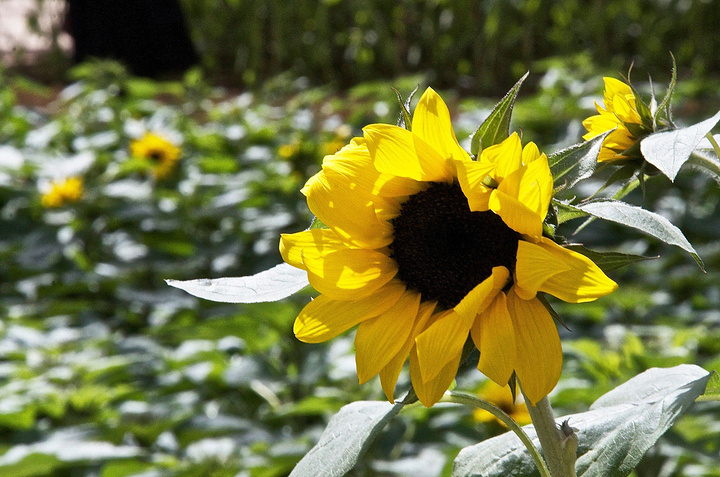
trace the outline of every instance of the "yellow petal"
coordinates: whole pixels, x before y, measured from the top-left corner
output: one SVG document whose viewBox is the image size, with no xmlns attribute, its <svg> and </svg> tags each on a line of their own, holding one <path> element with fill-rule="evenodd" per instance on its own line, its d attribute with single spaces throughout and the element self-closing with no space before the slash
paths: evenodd
<svg viewBox="0 0 720 477">
<path fill-rule="evenodd" d="M 323 161 L 323 171 L 327 174 L 338 174 L 345 177 L 353 190 L 360 190 L 384 197 L 394 197 L 412 195 L 422 190 L 421 184 L 414 180 L 382 173 L 375 168 L 366 144 L 364 138 L 354 138 L 352 142 L 333 155 L 325 157 Z"/>
<path fill-rule="evenodd" d="M 548 164 L 547 157 L 543 154 L 534 160 L 529 164 L 518 169 L 507 177 L 499 185 L 497 190 L 506 194 L 515 199 L 524 206 L 534 212 L 540 222 L 542 222 L 547 214 L 549 205 L 553 192 L 553 178 Z"/>
<path fill-rule="evenodd" d="M 377 216 L 377 207 L 383 208 L 387 205 L 382 203 L 383 199 L 353 188 L 351 182 L 329 177 L 321 172 L 309 179 L 303 191 L 307 197 L 308 207 L 318 218 L 338 235 L 344 242 L 355 246 L 374 249 L 389 245 L 392 241 L 392 227 L 387 221 L 379 220 Z"/>
<path fill-rule="evenodd" d="M 507 176 L 522 166 L 522 148 L 521 141 L 517 133 L 512 133 L 510 136 L 500 143 L 489 147 L 483 150 L 478 161 L 482 163 L 488 162 L 496 165 L 495 180 L 499 183 Z"/>
<path fill-rule="evenodd" d="M 426 407 L 430 407 L 440 400 L 452 383 L 456 376 L 461 357 L 461 351 L 453 356 L 442 368 L 433 379 L 427 381 L 423 381 L 415 346 L 411 351 L 409 356 L 410 366 L 410 372 L 413 388 L 421 403 Z"/>
<path fill-rule="evenodd" d="M 347 247 L 331 229 L 313 229 L 291 234 L 281 234 L 280 247 L 280 252 L 282 257 L 285 262 L 297 268 L 307 269 L 303 263 L 303 256 L 319 258 L 336 251 L 347 249 Z"/>
<path fill-rule="evenodd" d="M 510 378 L 516 366 L 516 352 L 515 333 L 512 320 L 508 311 L 505 293 L 499 293 L 485 312 L 478 316 L 471 330 L 471 335 L 476 346 L 480 352 L 480 358 L 478 364 L 478 368 L 481 372 L 501 386 L 506 385 Z"/>
<path fill-rule="evenodd" d="M 416 135 L 411 132 L 396 126 L 380 124 L 375 124 L 364 127 L 363 131 L 370 154 L 378 171 L 400 177 L 429 182 L 452 182 L 454 175 L 454 166 L 436 150 Z"/>
<path fill-rule="evenodd" d="M 556 263 L 563 263 L 567 268 L 550 277 L 540 286 L 538 290 L 552 295 L 564 301 L 571 303 L 579 303 L 591 301 L 615 291 L 618 287 L 616 283 L 605 275 L 603 271 L 591 260 L 582 254 L 562 247 L 544 237 L 538 245 L 548 254 L 548 258 Z M 520 257 L 518 252 L 518 264 L 520 261 Z"/>
<path fill-rule="evenodd" d="M 550 253 L 544 248 L 539 245 L 520 240 L 518 244 L 515 277 L 516 293 L 525 300 L 529 300 L 535 297 L 537 293 L 549 279 L 565 271 L 570 271 L 570 266 L 563 261 L 558 260 L 557 257 Z"/>
<path fill-rule="evenodd" d="M 538 147 L 534 142 L 530 142 L 523 148 L 522 155 L 522 160 L 523 164 L 529 164 L 537 159 L 541 157 Z"/>
<path fill-rule="evenodd" d="M 484 211 L 488 210 L 488 203 L 490 195 L 492 189 L 483 184 L 484 179 L 489 176 L 494 179 L 496 164 L 491 162 L 463 161 L 456 161 L 455 164 L 459 183 L 465 196 L 467 197 L 469 206 L 471 211 Z"/>
<path fill-rule="evenodd" d="M 394 306 L 405 291 L 405 286 L 398 281 L 393 280 L 373 295 L 362 299 L 352 301 L 334 300 L 324 295 L 318 296 L 302 309 L 295 321 L 293 329 L 295 336 L 301 341 L 308 343 L 320 343 L 333 338 L 353 327 L 364 320 L 378 316 Z"/>
<path fill-rule="evenodd" d="M 394 260 L 380 252 L 362 249 L 347 249 L 332 252 L 322 256 L 303 256 L 303 263 L 307 271 L 310 284 L 319 292 L 326 295 L 330 298 L 341 300 L 354 300 L 369 296 L 391 280 L 397 274 L 397 266 Z"/>
<path fill-rule="evenodd" d="M 516 347 L 516 361 L 515 370 L 524 393 L 533 405 L 546 396 L 556 385 L 560 377 L 562 366 L 562 351 L 557 329 L 550 314 L 537 298 L 527 301 L 522 299 L 511 289 L 507 297 L 508 310 L 512 319 L 515 333 Z"/>
<path fill-rule="evenodd" d="M 542 234 L 542 222 L 543 218 L 539 217 L 536 212 L 532 210 L 523 204 L 516 198 L 511 196 L 498 189 L 496 189 L 491 192 L 489 203 L 489 209 L 496 213 L 502 218 L 506 225 L 521 234 L 539 238 Z"/>
<path fill-rule="evenodd" d="M 617 128 L 619 124 L 616 118 L 612 119 L 604 115 L 595 115 L 587 118 L 583 121 L 583 125 L 588 132 L 582 138 L 586 140 L 590 139 L 607 131 Z"/>
<path fill-rule="evenodd" d="M 401 349 L 405 344 L 414 326 L 418 313 L 420 301 L 420 294 L 411 290 L 406 290 L 394 306 L 379 316 L 362 322 L 358 328 L 355 340 L 357 373 L 361 384 L 367 381 L 380 372 Z"/>
<path fill-rule="evenodd" d="M 464 320 L 465 324 L 469 328 L 475 320 L 476 316 L 487 308 L 508 282 L 509 276 L 509 270 L 503 266 L 493 267 L 491 275 L 472 290 L 454 307 L 454 311 Z"/>
<path fill-rule="evenodd" d="M 633 95 L 632 90 L 629 85 L 615 78 L 609 77 L 603 77 L 604 85 L 604 100 L 606 107 L 610 107 L 614 102 L 615 96 L 619 96 L 624 97 L 628 95 Z"/>
<path fill-rule="evenodd" d="M 421 302 L 416 322 L 410 335 L 401 349 L 382 369 L 379 374 L 382 387 L 387 398 L 390 402 L 394 402 L 394 391 L 398 378 L 403 366 L 407 359 L 410 351 L 414 345 L 414 338 L 426 327 L 428 322 L 432 315 L 437 302 Z"/>
<path fill-rule="evenodd" d="M 458 314 L 451 310 L 447 310 L 440 315 L 436 321 L 416 337 L 415 341 L 419 366 L 423 382 L 427 382 L 435 378 L 445 366 L 449 362 L 457 355 L 461 353 L 469 332 L 472 323 L 468 324 Z"/>
<path fill-rule="evenodd" d="M 460 147 L 453 130 L 449 111 L 442 99 L 432 88 L 427 88 L 417 104 L 412 121 L 412 132 L 434 148 L 445 158 L 450 158 L 461 161 L 470 161 L 469 155 Z"/>
</svg>

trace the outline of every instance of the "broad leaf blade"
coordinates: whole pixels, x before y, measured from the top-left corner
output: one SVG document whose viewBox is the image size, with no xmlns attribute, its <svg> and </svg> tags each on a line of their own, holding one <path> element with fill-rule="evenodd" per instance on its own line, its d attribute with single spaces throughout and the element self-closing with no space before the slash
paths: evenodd
<svg viewBox="0 0 720 477">
<path fill-rule="evenodd" d="M 619 268 L 639 262 L 656 259 L 659 257 L 649 257 L 623 253 L 617 252 L 605 252 L 595 251 L 578 244 L 571 244 L 564 247 L 582 254 L 589 258 L 605 272 L 611 271 Z"/>
<path fill-rule="evenodd" d="M 642 154 L 646 161 L 655 166 L 664 174 L 673 181 L 682 166 L 689 158 L 706 134 L 710 132 L 720 120 L 720 111 L 716 115 L 692 126 L 653 134 L 643 139 L 640 145 Z"/>
<path fill-rule="evenodd" d="M 703 393 L 711 375 L 696 365 L 681 365 L 673 368 L 663 369 L 654 368 L 639 375 L 598 399 L 587 412 L 556 418 L 558 424 L 566 420 L 576 429 L 579 440 L 577 470 L 579 477 L 625 477 L 638 463 L 644 454 L 690 405 Z M 539 476 L 529 455 L 515 434 L 510 432 L 462 450 L 455 459 L 453 477 L 480 476 L 485 477 L 515 475 Z M 534 428 L 530 425 L 523 428 L 534 442 L 539 445 Z"/>
<path fill-rule="evenodd" d="M 253 303 L 277 301 L 289 296 L 309 285 L 306 271 L 298 269 L 287 264 L 283 263 L 252 276 L 240 277 L 231 277 L 212 279 L 199 279 L 182 281 L 176 280 L 166 280 L 167 284 L 197 297 L 213 301 L 227 303 Z"/>
<path fill-rule="evenodd" d="M 474 133 L 471 139 L 471 152 L 475 157 L 485 148 L 501 142 L 509 136 L 509 127 L 515 100 L 522 84 L 529 74 L 527 71 L 508 92 L 498 104 L 494 108 L 490 114 Z"/>
<path fill-rule="evenodd" d="M 603 141 L 611 131 L 608 131 L 583 143 L 576 144 L 548 156 L 548 161 L 554 180 L 554 187 L 564 186 L 568 189 L 578 182 L 591 176 L 597 165 L 597 158 L 600 152 Z"/>
<path fill-rule="evenodd" d="M 568 203 L 553 199 L 552 203 L 555 208 L 555 213 L 557 220 L 557 224 L 559 225 L 571 220 L 582 217 L 585 217 L 589 214 L 579 209 L 575 206 Z"/>
<path fill-rule="evenodd" d="M 682 232 L 665 218 L 655 213 L 620 201 L 602 200 L 575 206 L 579 209 L 595 217 L 617 223 L 637 229 L 657 238 L 666 243 L 677 246 L 691 254 L 700 267 L 704 270 L 703 263 L 696 251 L 685 237 Z"/>
<path fill-rule="evenodd" d="M 338 477 L 346 475 L 354 466 L 389 420 L 397 414 L 403 406 L 403 403 L 392 404 L 387 402 L 359 401 L 345 406 L 330 420 L 317 445 L 311 449 L 309 453 L 302 458 L 289 476 L 294 477 Z"/>
</svg>

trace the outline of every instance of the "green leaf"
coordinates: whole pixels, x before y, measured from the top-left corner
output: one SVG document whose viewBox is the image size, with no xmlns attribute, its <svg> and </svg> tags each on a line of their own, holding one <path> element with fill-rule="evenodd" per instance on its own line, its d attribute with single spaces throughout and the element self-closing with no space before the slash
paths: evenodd
<svg viewBox="0 0 720 477">
<path fill-rule="evenodd" d="M 638 464 L 644 454 L 693 402 L 704 392 L 711 374 L 696 365 L 682 365 L 668 369 L 653 368 L 635 377 L 599 398 L 587 412 L 565 416 L 555 420 L 559 424 L 568 419 L 570 426 L 576 429 L 579 441 L 576 469 L 579 477 L 624 477 Z M 519 439 L 512 433 L 506 433 L 460 451 L 454 463 L 453 477 L 480 475 L 486 477 L 516 475 L 537 476 L 533 462 Z M 534 428 L 530 425 L 523 427 L 527 434 L 539 445 Z"/>
<path fill-rule="evenodd" d="M 509 136 L 509 127 L 514 103 L 520 88 L 523 82 L 528 76 L 530 72 L 526 72 L 495 107 L 490 114 L 478 128 L 472 136 L 471 141 L 471 153 L 477 157 L 483 149 L 501 142 Z"/>
<path fill-rule="evenodd" d="M 252 276 L 238 277 L 227 277 L 214 279 L 174 280 L 170 279 L 166 280 L 166 284 L 185 291 L 191 295 L 211 301 L 227 303 L 252 303 L 276 301 L 286 298 L 309 285 L 306 271 L 298 269 L 287 264 L 283 263 Z"/>
<path fill-rule="evenodd" d="M 671 109 L 671 101 L 677 78 L 677 68 L 674 56 L 670 53 L 672 60 L 672 75 L 670 83 L 663 99 L 653 114 L 653 128 L 656 129 L 658 125 L 658 121 L 661 114 L 665 113 L 665 116 L 669 122 L 672 122 Z"/>
<path fill-rule="evenodd" d="M 720 374 L 716 371 L 712 371 L 710 379 L 704 392 L 698 399 L 698 401 L 720 401 Z"/>
<path fill-rule="evenodd" d="M 318 476 L 327 477 L 338 477 L 346 475 L 355 465 L 384 427 L 403 407 L 402 403 L 392 404 L 387 402 L 359 401 L 345 406 L 330 420 L 317 445 L 310 450 L 300 461 L 290 475 L 292 477 Z"/>
<path fill-rule="evenodd" d="M 557 226 L 563 223 L 576 218 L 585 217 L 589 214 L 579 209 L 575 206 L 568 203 L 553 199 L 552 204 L 555 209 L 555 214 L 557 221 Z"/>
<path fill-rule="evenodd" d="M 689 127 L 651 134 L 642 140 L 640 144 L 642 154 L 646 161 L 658 168 L 663 174 L 673 181 L 682 166 L 688 159 L 707 133 L 711 131 L 720 120 L 720 111 L 712 117 Z"/>
<path fill-rule="evenodd" d="M 669 244 L 677 246 L 691 254 L 700 267 L 704 271 L 703 263 L 696 251 L 685 237 L 682 232 L 665 218 L 648 210 L 619 201 L 611 200 L 599 200 L 584 204 L 576 205 L 577 208 L 595 217 L 613 222 L 640 230 Z"/>
<path fill-rule="evenodd" d="M 571 244 L 564 247 L 582 254 L 589 258 L 605 272 L 617 269 L 631 264 L 649 260 L 653 260 L 659 258 L 658 256 L 650 257 L 636 255 L 616 252 L 604 252 L 591 250 L 579 244 Z"/>
<path fill-rule="evenodd" d="M 548 156 L 548 161 L 554 180 L 554 187 L 559 187 L 570 188 L 578 182 L 591 176 L 597 165 L 597 158 L 600 152 L 603 141 L 612 130 L 611 130 L 582 143 L 576 144 Z"/>
</svg>

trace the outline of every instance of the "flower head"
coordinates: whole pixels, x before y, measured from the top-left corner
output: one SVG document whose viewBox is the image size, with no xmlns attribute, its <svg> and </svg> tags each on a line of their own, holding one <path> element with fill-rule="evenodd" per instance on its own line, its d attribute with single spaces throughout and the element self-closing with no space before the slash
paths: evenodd
<svg viewBox="0 0 720 477">
<path fill-rule="evenodd" d="M 79 177 L 71 177 L 66 179 L 57 181 L 52 181 L 49 190 L 42 195 L 41 200 L 42 205 L 47 208 L 57 208 L 70 203 L 77 202 L 83 196 L 83 180 Z"/>
<path fill-rule="evenodd" d="M 605 88 L 604 93 L 604 108 L 596 103 L 596 107 L 599 114 L 589 117 L 583 121 L 583 126 L 589 131 L 582 138 L 587 140 L 606 132 L 614 129 L 605 139 L 597 161 L 601 162 L 625 159 L 629 157 L 627 153 L 642 136 L 652 131 L 652 125 L 641 113 L 638 101 L 629 85 L 614 78 L 604 77 Z"/>
<path fill-rule="evenodd" d="M 501 386 L 488 379 L 481 386 L 478 392 L 479 396 L 502 410 L 521 426 L 531 423 L 531 418 L 528 411 L 527 406 L 524 402 L 521 395 L 518 395 L 514 401 L 513 396 L 509 385 Z M 474 420 L 478 422 L 497 422 L 504 425 L 502 422 L 489 412 L 481 409 L 476 409 L 473 413 Z"/>
<path fill-rule="evenodd" d="M 176 166 L 181 154 L 182 150 L 163 137 L 152 133 L 148 133 L 140 139 L 133 141 L 130 146 L 131 153 L 134 157 L 145 159 L 151 162 L 153 173 L 157 179 L 162 179 L 171 175 Z"/>
<path fill-rule="evenodd" d="M 309 343 L 326 341 L 358 325 L 355 341 L 357 373 L 361 384 L 378 374 L 387 398 L 392 401 L 397 378 L 408 357 L 413 388 L 423 404 L 430 407 L 441 398 L 456 376 L 464 345 L 469 335 L 480 351 L 479 370 L 502 386 L 516 373 L 528 398 L 535 403 L 551 391 L 559 379 L 562 359 L 559 337 L 551 315 L 535 295 L 546 292 L 568 302 L 588 302 L 613 291 L 617 286 L 589 259 L 542 236 L 542 226 L 554 188 L 547 159 L 532 142 L 523 148 L 516 133 L 501 143 L 484 149 L 478 161 L 472 161 L 454 136 L 447 106 L 431 88 L 419 100 L 412 122 L 412 130 L 376 123 L 365 127 L 363 138 L 355 138 L 337 153 L 324 159 L 322 171 L 309 179 L 303 190 L 310 209 L 326 227 L 281 236 L 280 250 L 285 262 L 307 271 L 309 282 L 321 294 L 304 308 L 295 321 L 294 332 L 299 339 Z"/>
</svg>

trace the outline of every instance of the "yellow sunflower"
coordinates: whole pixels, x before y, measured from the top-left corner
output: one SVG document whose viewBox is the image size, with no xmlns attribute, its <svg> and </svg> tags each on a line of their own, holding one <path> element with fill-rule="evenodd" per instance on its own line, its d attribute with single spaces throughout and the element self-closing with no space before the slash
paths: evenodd
<svg viewBox="0 0 720 477">
<path fill-rule="evenodd" d="M 286 263 L 307 271 L 310 283 L 320 294 L 301 311 L 293 327 L 299 340 L 311 343 L 326 341 L 359 324 L 355 340 L 357 373 L 361 384 L 379 374 L 386 397 L 392 402 L 397 378 L 409 356 L 411 382 L 419 399 L 427 407 L 437 402 L 455 379 L 464 345 L 469 334 L 480 351 L 479 370 L 498 384 L 505 385 L 514 371 L 532 404 L 549 394 L 559 379 L 562 356 L 557 330 L 552 317 L 536 296 L 540 291 L 570 302 L 588 302 L 613 291 L 617 286 L 591 260 L 542 236 L 542 226 L 554 187 L 547 159 L 532 142 L 523 148 L 516 133 L 498 145 L 486 148 L 476 162 L 457 143 L 447 106 L 431 88 L 419 100 L 412 122 L 412 132 L 392 125 L 374 124 L 364 127 L 364 135 L 323 161 L 322 171 L 311 178 L 303 189 L 310 209 L 326 227 L 281 236 L 280 251 Z"/>
<path fill-rule="evenodd" d="M 500 386 L 489 379 L 483 383 L 478 393 L 479 396 L 486 401 L 491 403 L 502 410 L 521 426 L 531 423 L 531 419 L 526 405 L 519 394 L 514 401 L 509 385 Z M 497 422 L 504 426 L 502 422 L 489 412 L 482 409 L 476 409 L 473 413 L 473 417 L 476 422 Z"/>
<path fill-rule="evenodd" d="M 652 128 L 645 125 L 643 118 L 639 111 L 635 96 L 629 85 L 614 78 L 604 77 L 605 88 L 604 93 L 604 108 L 596 103 L 596 107 L 599 114 L 589 117 L 583 121 L 583 126 L 589 131 L 583 137 L 586 141 L 607 131 L 615 129 L 606 138 L 598 158 L 599 162 L 619 160 L 629 158 L 624 153 L 636 143 L 641 135 L 651 132 Z"/>
<path fill-rule="evenodd" d="M 162 179 L 171 175 L 176 166 L 181 154 L 181 150 L 165 138 L 156 134 L 148 133 L 140 139 L 133 141 L 130 146 L 131 153 L 134 157 L 141 158 L 151 161 L 153 168 L 153 173 L 157 179 Z"/>
<path fill-rule="evenodd" d="M 82 178 L 78 177 L 72 177 L 59 181 L 53 181 L 49 190 L 42 195 L 41 200 L 42 205 L 47 208 L 57 208 L 70 203 L 77 202 L 82 196 L 84 191 Z"/>
</svg>

